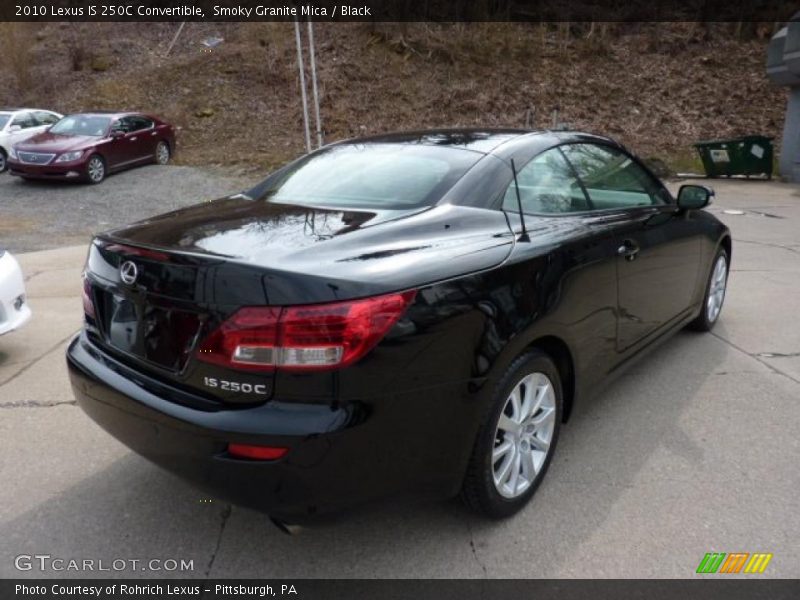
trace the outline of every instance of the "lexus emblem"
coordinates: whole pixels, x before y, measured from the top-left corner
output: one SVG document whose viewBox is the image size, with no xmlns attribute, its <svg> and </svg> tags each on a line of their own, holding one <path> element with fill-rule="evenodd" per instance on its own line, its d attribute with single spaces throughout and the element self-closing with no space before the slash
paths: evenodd
<svg viewBox="0 0 800 600">
<path fill-rule="evenodd" d="M 123 282 L 128 285 L 134 284 L 138 276 L 138 269 L 135 263 L 129 261 L 125 261 L 120 265 L 119 269 L 120 277 Z"/>
</svg>

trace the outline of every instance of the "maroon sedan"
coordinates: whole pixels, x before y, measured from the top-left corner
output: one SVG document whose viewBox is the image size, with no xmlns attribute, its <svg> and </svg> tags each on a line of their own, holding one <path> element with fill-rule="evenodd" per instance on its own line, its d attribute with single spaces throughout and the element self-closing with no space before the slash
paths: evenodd
<svg viewBox="0 0 800 600">
<path fill-rule="evenodd" d="M 108 173 L 148 163 L 166 164 L 175 150 L 175 135 L 173 126 L 155 117 L 137 113 L 114 113 L 94 112 L 69 115 L 61 119 L 46 131 L 13 146 L 9 154 L 8 165 L 11 174 L 27 179 L 45 179 L 84 180 L 92 184 L 101 183 Z"/>
</svg>

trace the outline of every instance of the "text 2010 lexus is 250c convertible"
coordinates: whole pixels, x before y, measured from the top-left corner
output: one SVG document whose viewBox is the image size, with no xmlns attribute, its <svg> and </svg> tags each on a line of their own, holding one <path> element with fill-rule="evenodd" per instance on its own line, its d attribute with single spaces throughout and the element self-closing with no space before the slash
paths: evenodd
<svg viewBox="0 0 800 600">
<path fill-rule="evenodd" d="M 387 135 L 332 144 L 288 164 L 249 191 L 173 212 L 98 235 L 91 245 L 84 275 L 85 330 L 68 347 L 68 363 L 78 404 L 96 422 L 135 451 L 222 499 L 257 508 L 288 524 L 388 495 L 411 492 L 463 497 L 470 506 L 491 517 L 509 516 L 528 503 L 549 467 L 562 425 L 599 385 L 684 325 L 707 331 L 719 320 L 732 250 L 729 230 L 704 208 L 713 193 L 703 186 L 684 185 L 675 198 L 637 158 L 608 138 L 572 132 L 445 130 Z"/>
</svg>

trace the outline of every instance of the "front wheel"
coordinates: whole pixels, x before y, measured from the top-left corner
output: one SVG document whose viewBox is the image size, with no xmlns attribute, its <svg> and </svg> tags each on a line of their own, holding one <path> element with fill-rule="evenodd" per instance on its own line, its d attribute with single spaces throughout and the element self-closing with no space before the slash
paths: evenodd
<svg viewBox="0 0 800 600">
<path fill-rule="evenodd" d="M 552 360 L 541 351 L 533 350 L 517 358 L 509 367 L 495 389 L 490 410 L 478 434 L 462 488 L 462 497 L 471 508 L 487 516 L 498 518 L 510 516 L 522 508 L 531 498 L 544 477 L 556 446 L 561 422 L 563 398 L 560 376 Z"/>
<path fill-rule="evenodd" d="M 87 181 L 92 184 L 99 184 L 105 179 L 106 173 L 106 167 L 103 158 L 98 155 L 92 155 L 87 163 L 86 174 Z"/>
<path fill-rule="evenodd" d="M 155 156 L 155 160 L 156 164 L 161 165 L 165 165 L 169 162 L 171 154 L 169 146 L 165 141 L 161 141 L 156 145 Z"/>
<path fill-rule="evenodd" d="M 720 248 L 715 256 L 708 279 L 701 312 L 695 320 L 690 323 L 690 327 L 698 331 L 710 331 L 719 319 L 725 297 L 729 267 L 728 262 L 728 254 L 724 249 Z"/>
<path fill-rule="evenodd" d="M 4 150 L 0 148 L 0 173 L 6 172 L 7 168 L 7 156 Z"/>
</svg>

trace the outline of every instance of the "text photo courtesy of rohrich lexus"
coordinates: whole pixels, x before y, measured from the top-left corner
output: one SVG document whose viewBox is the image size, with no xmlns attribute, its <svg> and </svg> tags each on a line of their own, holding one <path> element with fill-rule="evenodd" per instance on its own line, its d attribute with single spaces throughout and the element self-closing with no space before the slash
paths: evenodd
<svg viewBox="0 0 800 600">
<path fill-rule="evenodd" d="M 641 592 L 720 598 L 747 592 L 782 599 L 800 594 L 798 429 L 800 425 L 800 335 L 795 324 L 800 271 L 800 13 L 781 0 L 752 7 L 709 0 L 701 6 L 532 3 L 364 3 L 360 8 L 316 2 L 280 6 L 138 1 L 79 15 L 58 12 L 59 2 L 0 9 L 0 388 L 0 597 L 363 597 L 365 579 L 394 580 L 399 587 L 369 591 L 389 597 L 626 597 Z M 119 587 L 126 580 L 155 584 L 178 577 L 185 588 Z"/>
</svg>

